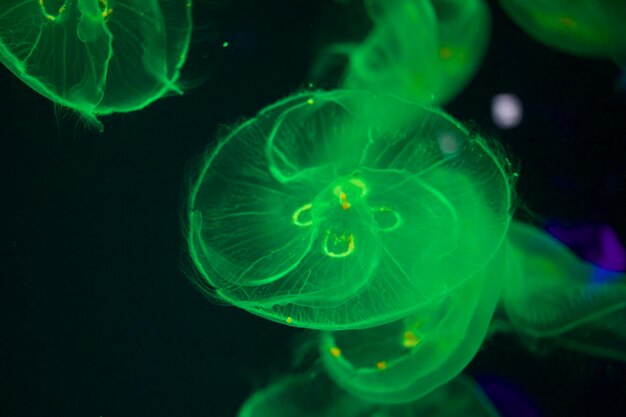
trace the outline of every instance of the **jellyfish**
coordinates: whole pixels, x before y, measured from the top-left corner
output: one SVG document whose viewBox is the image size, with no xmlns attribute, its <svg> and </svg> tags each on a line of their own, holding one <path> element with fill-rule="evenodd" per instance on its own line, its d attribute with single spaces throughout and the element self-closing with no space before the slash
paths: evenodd
<svg viewBox="0 0 626 417">
<path fill-rule="evenodd" d="M 626 273 L 618 271 L 607 270 L 577 258 L 573 252 L 550 235 L 537 228 L 518 222 L 513 222 L 508 233 L 506 248 L 507 253 L 506 280 L 502 296 L 502 304 L 515 332 L 524 337 L 610 359 L 626 361 Z"/>
<path fill-rule="evenodd" d="M 0 3 L 0 61 L 26 84 L 42 95 L 56 103 L 75 110 L 87 124 L 101 131 L 104 127 L 97 117 L 117 112 L 128 112 L 142 109 L 155 100 L 172 93 L 182 93 L 178 83 L 180 72 L 186 58 L 191 32 L 191 0 L 7 0 Z"/>
<path fill-rule="evenodd" d="M 320 330 L 317 343 L 322 371 L 330 380 L 326 397 L 339 399 L 307 409 L 310 415 L 350 415 L 336 410 L 354 409 L 355 415 L 392 416 L 421 404 L 460 375 L 490 333 L 499 330 L 513 331 L 525 340 L 541 341 L 591 354 L 626 361 L 626 274 L 607 270 L 582 261 L 557 240 L 536 227 L 512 220 L 514 169 L 496 145 L 470 132 L 444 112 L 385 94 L 351 90 L 295 94 L 272 105 L 234 129 L 206 153 L 191 184 L 187 214 L 189 251 L 197 271 L 197 284 L 214 297 L 265 318 L 290 326 Z M 264 415 L 256 412 L 281 405 L 288 411 L 316 401 L 311 398 L 288 398 L 306 379 L 290 379 L 251 400 L 242 416 Z M 504 321 L 505 325 L 493 326 L 495 321 Z"/>
<path fill-rule="evenodd" d="M 347 90 L 296 94 L 272 105 L 231 132 L 207 153 L 191 188 L 188 206 L 188 238 L 190 254 L 199 273 L 199 283 L 220 299 L 268 319 L 293 326 L 323 330 L 352 330 L 390 323 L 416 312 L 437 314 L 443 298 L 460 290 L 476 295 L 475 286 L 486 285 L 485 293 L 498 292 L 500 280 L 483 280 L 482 271 L 501 248 L 510 218 L 511 198 L 510 177 L 498 153 L 480 137 L 475 136 L 443 112 L 390 96 Z M 462 313 L 469 317 L 475 312 L 469 303 Z"/>
<path fill-rule="evenodd" d="M 237 414 L 238 417 L 263 417 L 267 416 L 280 417 L 292 417 L 296 416 L 309 417 L 329 417 L 333 416 L 350 417 L 357 417 L 374 416 L 377 408 L 376 404 L 357 399 L 344 392 L 323 372 L 309 372 L 311 373 L 291 374 L 284 375 L 268 386 L 257 391 L 247 398 Z"/>
<path fill-rule="evenodd" d="M 509 16 L 528 34 L 540 42 L 565 53 L 585 57 L 614 59 L 622 66 L 626 65 L 626 3 L 617 0 L 500 0 L 501 5 Z"/>
<path fill-rule="evenodd" d="M 366 329 L 343 331 L 323 332 L 319 345 L 322 362 L 333 381 L 356 398 L 383 404 L 395 404 L 415 401 L 459 375 L 474 357 L 487 336 L 496 308 L 503 309 L 512 328 L 498 326 L 497 330 L 508 330 L 518 334 L 531 346 L 536 343 L 566 348 L 609 359 L 626 361 L 626 275 L 622 272 L 606 270 L 579 259 L 565 246 L 538 228 L 514 220 L 510 226 L 503 249 L 479 274 L 439 300 L 395 322 Z"/>
<path fill-rule="evenodd" d="M 287 375 L 267 387 L 256 392 L 246 400 L 238 413 L 238 417 L 291 417 L 295 416 L 310 417 L 439 417 L 496 417 L 501 416 L 487 396 L 473 379 L 461 374 L 445 385 L 435 390 L 419 401 L 404 404 L 382 405 L 355 398 L 339 388 L 322 372 L 315 373 Z"/>
<path fill-rule="evenodd" d="M 362 43 L 356 45 L 336 44 L 326 49 L 313 71 L 315 79 L 324 73 L 333 57 L 347 55 L 348 63 L 344 76 L 343 88 L 363 89 L 396 95 L 416 102 L 440 105 L 452 100 L 468 83 L 476 72 L 485 54 L 489 40 L 491 25 L 489 9 L 483 0 L 365 0 L 366 9 L 373 23 L 373 29 Z"/>
<path fill-rule="evenodd" d="M 474 357 L 485 339 L 500 295 L 502 280 L 498 278 L 504 259 L 502 250 L 495 259 L 475 277 L 465 282 L 447 295 L 425 307 L 395 322 L 371 328 L 347 331 L 323 332 L 319 343 L 320 355 L 326 371 L 338 385 L 357 398 L 382 404 L 397 404 L 415 401 L 458 376 Z"/>
</svg>

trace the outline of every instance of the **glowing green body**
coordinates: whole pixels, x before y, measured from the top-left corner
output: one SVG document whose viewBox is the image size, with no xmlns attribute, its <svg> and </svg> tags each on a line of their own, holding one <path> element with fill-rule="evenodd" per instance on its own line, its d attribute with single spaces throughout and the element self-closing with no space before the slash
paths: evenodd
<svg viewBox="0 0 626 417">
<path fill-rule="evenodd" d="M 510 191 L 504 171 L 482 139 L 473 137 L 445 113 L 386 96 L 350 91 L 296 95 L 273 105 L 231 133 L 207 158 L 191 193 L 189 242 L 192 255 L 205 281 L 215 288 L 219 297 L 253 313 L 283 323 L 309 328 L 332 330 L 366 328 L 398 320 L 453 292 L 488 263 L 500 246 L 509 221 Z"/>
<path fill-rule="evenodd" d="M 362 89 L 391 94 L 421 103 L 442 104 L 454 98 L 471 79 L 476 72 L 486 52 L 490 34 L 490 15 L 487 5 L 481 0 L 364 0 L 374 27 L 363 43 L 356 45 L 337 44 L 328 49 L 326 55 L 322 57 L 321 64 L 325 64 L 329 56 L 348 54 L 349 63 L 344 76 L 343 88 Z"/>
<path fill-rule="evenodd" d="M 191 0 L 3 0 L 0 4 L 0 61 L 31 88 L 54 102 L 71 108 L 78 112 L 85 121 L 102 131 L 102 125 L 96 116 L 138 110 L 164 95 L 180 91 L 177 85 L 180 70 L 185 60 L 191 32 Z"/>
<path fill-rule="evenodd" d="M 537 40 L 558 50 L 575 55 L 587 57 L 613 58 L 622 65 L 626 64 L 626 3 L 621 0 L 500 0 L 502 6 L 511 18 L 531 36 Z"/>
</svg>

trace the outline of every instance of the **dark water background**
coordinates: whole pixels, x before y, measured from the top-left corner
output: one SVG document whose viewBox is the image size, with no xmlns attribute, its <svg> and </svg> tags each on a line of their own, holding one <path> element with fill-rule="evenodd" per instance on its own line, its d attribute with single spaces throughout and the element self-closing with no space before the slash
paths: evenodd
<svg viewBox="0 0 626 417">
<path fill-rule="evenodd" d="M 307 70 L 320 48 L 335 35 L 355 36 L 368 25 L 330 0 L 207 0 L 196 3 L 196 32 L 184 78 L 193 81 L 207 75 L 207 81 L 184 96 L 160 100 L 141 112 L 104 118 L 104 135 L 77 127 L 74 118 L 55 113 L 51 103 L 25 86 L 4 68 L 0 68 L 0 416 L 186 416 L 231 417 L 250 392 L 289 368 L 293 336 L 303 332 L 262 320 L 237 309 L 212 305 L 187 281 L 180 218 L 188 165 L 223 128 L 255 114 L 259 109 L 307 85 Z M 493 4 L 494 30 L 488 55 L 475 80 L 446 110 L 482 133 L 499 138 L 521 168 L 518 190 L 520 201 L 540 218 L 568 223 L 603 223 L 612 226 L 626 243 L 626 94 L 613 88 L 620 73 L 613 63 L 565 56 L 529 39 Z M 547 416 L 626 417 L 626 365 L 567 351 L 552 351 L 543 356 L 530 353 L 513 337 L 498 336 L 488 342 L 468 370 L 474 375 L 496 375 L 514 383 Z M 490 120 L 490 97 L 503 91 L 518 94 L 525 106 L 525 118 L 520 128 L 500 132 Z"/>
</svg>

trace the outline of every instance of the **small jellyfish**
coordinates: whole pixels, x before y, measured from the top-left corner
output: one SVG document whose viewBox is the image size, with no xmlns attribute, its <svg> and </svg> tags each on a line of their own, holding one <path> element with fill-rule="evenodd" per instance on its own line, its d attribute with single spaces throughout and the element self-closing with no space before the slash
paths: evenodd
<svg viewBox="0 0 626 417">
<path fill-rule="evenodd" d="M 101 131 L 103 127 L 97 117 L 117 112 L 128 112 L 141 109 L 164 95 L 181 92 L 178 83 L 181 68 L 185 62 L 191 33 L 191 0 L 3 0 L 0 4 L 0 62 L 34 90 L 56 103 L 74 109 L 85 122 Z"/>
<path fill-rule="evenodd" d="M 602 58 L 608 58 L 616 60 L 621 66 L 626 65 L 626 3 L 620 0 L 598 0 L 594 1 L 580 0 L 500 0 L 501 5 L 507 13 L 521 28 L 538 41 L 563 52 L 583 57 Z"/>
<path fill-rule="evenodd" d="M 348 63 L 344 76 L 343 87 L 387 93 L 422 103 L 441 105 L 453 99 L 467 84 L 476 72 L 485 54 L 489 40 L 491 25 L 489 9 L 483 0 L 365 0 L 366 9 L 373 23 L 373 29 L 362 43 L 356 45 L 336 44 L 327 49 L 313 69 L 314 77 L 318 77 L 332 61 L 329 57 L 347 55 Z"/>
<path fill-rule="evenodd" d="M 368 328 L 398 320 L 437 301 L 475 277 L 489 263 L 501 247 L 510 219 L 511 195 L 509 176 L 498 156 L 483 138 L 472 135 L 445 113 L 385 95 L 343 90 L 295 95 L 272 105 L 233 131 L 208 153 L 189 192 L 188 237 L 190 252 L 204 286 L 221 299 L 260 316 L 288 325 L 325 330 Z"/>
<path fill-rule="evenodd" d="M 504 266 L 504 252 L 500 251 L 496 258 L 476 276 L 442 298 L 400 320 L 384 325 L 366 329 L 322 333 L 320 344 L 320 356 L 327 372 L 338 385 L 357 398 L 382 404 L 406 403 L 418 400 L 459 375 L 476 354 L 484 340 L 499 299 L 503 280 L 499 272 Z"/>
</svg>

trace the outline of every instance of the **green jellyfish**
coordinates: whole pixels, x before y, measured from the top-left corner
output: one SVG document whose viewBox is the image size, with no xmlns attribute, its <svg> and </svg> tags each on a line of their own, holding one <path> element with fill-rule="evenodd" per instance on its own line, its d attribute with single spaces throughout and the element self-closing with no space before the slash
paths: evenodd
<svg viewBox="0 0 626 417">
<path fill-rule="evenodd" d="M 374 416 L 377 408 L 376 404 L 357 399 L 349 395 L 342 390 L 323 372 L 312 372 L 305 374 L 290 374 L 282 376 L 275 382 L 253 393 L 244 403 L 238 413 L 238 417 L 292 417 L 296 416 L 309 417 L 357 417 Z"/>
<path fill-rule="evenodd" d="M 626 361 L 626 273 L 605 270 L 580 259 L 561 243 L 543 231 L 519 222 L 513 222 L 508 234 L 507 251 L 506 283 L 503 291 L 502 304 L 514 331 L 525 337 L 540 340 L 597 356 Z"/>
<path fill-rule="evenodd" d="M 472 278 L 480 287 L 482 271 L 500 249 L 510 220 L 511 194 L 509 176 L 498 155 L 482 138 L 470 134 L 457 122 L 442 112 L 385 95 L 342 90 L 294 95 L 271 106 L 230 133 L 209 151 L 191 188 L 188 209 L 188 239 L 191 256 L 200 276 L 199 282 L 220 299 L 268 319 L 294 326 L 324 330 L 341 330 L 367 328 L 399 320 L 415 312 L 438 309 L 440 300 L 462 288 Z M 487 280 L 486 294 L 497 290 L 500 281 Z M 472 307 L 462 310 L 470 317 Z"/>
<path fill-rule="evenodd" d="M 626 65 L 626 3 L 620 0 L 500 0 L 501 5 L 510 17 L 525 31 L 531 36 L 542 43 L 566 53 L 584 57 L 607 58 L 615 59 L 620 65 Z"/>
<path fill-rule="evenodd" d="M 364 91 L 342 90 L 293 95 L 267 108 L 232 131 L 206 154 L 192 183 L 187 211 L 189 251 L 198 271 L 198 284 L 213 296 L 258 315 L 287 325 L 321 330 L 318 348 L 325 375 L 333 381 L 321 395 L 314 384 L 304 397 L 293 397 L 307 379 L 288 379 L 255 396 L 244 407 L 241 417 L 282 414 L 267 411 L 282 406 L 286 416 L 302 408 L 312 415 L 403 416 L 417 406 L 453 381 L 473 358 L 490 331 L 510 330 L 529 340 L 542 341 L 592 354 L 626 361 L 626 274 L 603 270 L 577 259 L 565 246 L 534 227 L 511 221 L 514 173 L 505 157 L 481 137 L 474 135 L 445 113 L 391 96 Z M 317 404 L 315 394 L 334 399 L 327 404 Z M 506 320 L 506 326 L 492 326 L 494 318 Z"/>
<path fill-rule="evenodd" d="M 34 90 L 56 103 L 74 109 L 85 122 L 99 130 L 103 128 L 97 116 L 142 109 L 153 101 L 168 94 L 181 93 L 178 83 L 181 68 L 186 58 L 191 32 L 191 0 L 3 0 L 0 4 L 0 62 Z"/>
<path fill-rule="evenodd" d="M 394 404 L 417 400 L 458 375 L 473 358 L 487 336 L 499 300 L 498 323 L 506 316 L 507 325 L 499 324 L 490 330 L 515 332 L 532 344 L 543 343 L 580 351 L 592 355 L 626 361 L 626 274 L 619 272 L 604 270 L 581 260 L 562 244 L 541 230 L 518 222 L 512 222 L 503 248 L 480 273 L 441 299 L 395 322 L 366 329 L 346 331 L 323 332 L 319 345 L 321 359 L 327 372 L 336 383 L 356 398 L 383 404 Z"/>
<path fill-rule="evenodd" d="M 391 405 L 382 405 L 355 398 L 339 388 L 322 372 L 285 376 L 268 387 L 256 392 L 246 400 L 237 417 L 291 417 L 295 416 L 310 417 L 428 417 L 497 417 L 500 415 L 476 382 L 462 374 L 418 401 L 403 404 Z"/>
<path fill-rule="evenodd" d="M 364 41 L 359 45 L 337 44 L 327 49 L 312 73 L 318 79 L 335 56 L 348 55 L 348 64 L 344 75 L 343 88 L 362 89 L 396 95 L 417 102 L 441 105 L 453 99 L 466 85 L 476 72 L 485 54 L 489 40 L 491 24 L 489 10 L 484 0 L 365 0 L 366 9 L 373 23 L 373 29 Z"/>
<path fill-rule="evenodd" d="M 395 404 L 415 401 L 456 377 L 474 357 L 485 339 L 500 296 L 502 281 L 499 273 L 504 265 L 504 251 L 500 251 L 496 258 L 477 275 L 443 297 L 401 319 L 391 323 L 371 328 L 348 331 L 322 332 L 320 344 L 320 356 L 327 372 L 338 385 L 357 398 L 382 404 Z"/>
</svg>

